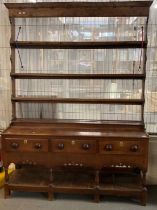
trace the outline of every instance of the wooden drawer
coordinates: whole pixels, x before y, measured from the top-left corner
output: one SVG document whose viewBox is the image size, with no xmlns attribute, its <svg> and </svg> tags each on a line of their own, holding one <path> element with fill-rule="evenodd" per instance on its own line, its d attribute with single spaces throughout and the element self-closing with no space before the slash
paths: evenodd
<svg viewBox="0 0 157 210">
<path fill-rule="evenodd" d="M 52 139 L 51 142 L 51 149 L 53 152 L 70 153 L 96 153 L 97 149 L 96 141 L 94 140 L 66 140 L 56 139 Z"/>
<path fill-rule="evenodd" d="M 34 139 L 18 138 L 6 138 L 5 141 L 5 147 L 6 151 L 17 152 L 15 151 L 22 152 L 48 152 L 48 139 Z"/>
<path fill-rule="evenodd" d="M 146 142 L 141 140 L 110 140 L 106 140 L 104 141 L 100 141 L 99 144 L 99 152 L 102 154 L 130 154 L 137 155 L 144 154 L 146 151 Z"/>
</svg>

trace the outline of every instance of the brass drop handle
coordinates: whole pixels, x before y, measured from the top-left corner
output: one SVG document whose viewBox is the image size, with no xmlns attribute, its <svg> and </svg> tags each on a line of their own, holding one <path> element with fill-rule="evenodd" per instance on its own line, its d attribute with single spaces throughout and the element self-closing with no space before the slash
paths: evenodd
<svg viewBox="0 0 157 210">
<path fill-rule="evenodd" d="M 16 149 L 19 147 L 19 144 L 15 142 L 14 142 L 12 143 L 11 144 L 11 148 Z"/>
<path fill-rule="evenodd" d="M 139 150 L 139 146 L 137 145 L 133 145 L 130 147 L 130 151 L 133 152 L 137 152 Z"/>
<path fill-rule="evenodd" d="M 112 151 L 113 149 L 113 145 L 111 144 L 106 144 L 104 148 L 104 150 L 108 151 Z"/>
<path fill-rule="evenodd" d="M 57 144 L 59 145 L 57 146 L 59 150 L 63 150 L 64 148 L 64 144 L 63 143 L 59 143 L 61 144 Z"/>
<path fill-rule="evenodd" d="M 39 143 L 36 143 L 34 146 L 35 149 L 41 149 L 42 147 L 43 146 Z"/>
<path fill-rule="evenodd" d="M 82 148 L 85 150 L 89 150 L 91 146 L 90 144 L 82 144 Z"/>
</svg>

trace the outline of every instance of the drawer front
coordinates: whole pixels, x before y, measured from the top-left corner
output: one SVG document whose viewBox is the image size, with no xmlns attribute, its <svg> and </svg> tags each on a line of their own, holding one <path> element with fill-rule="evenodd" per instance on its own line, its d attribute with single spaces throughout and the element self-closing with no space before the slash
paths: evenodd
<svg viewBox="0 0 157 210">
<path fill-rule="evenodd" d="M 18 151 L 21 152 L 48 152 L 48 139 L 33 139 L 17 138 L 7 138 L 6 140 L 5 138 L 6 149 L 7 151 L 14 152 Z"/>
<path fill-rule="evenodd" d="M 94 140 L 67 140 L 55 139 L 53 140 L 52 138 L 51 143 L 51 149 L 53 152 L 68 153 L 96 153 L 97 149 L 96 141 Z"/>
<path fill-rule="evenodd" d="M 135 140 L 117 140 L 107 140 L 99 142 L 99 152 L 102 154 L 127 154 L 140 155 L 145 153 L 146 151 L 146 146 L 147 146 L 145 141 Z"/>
</svg>

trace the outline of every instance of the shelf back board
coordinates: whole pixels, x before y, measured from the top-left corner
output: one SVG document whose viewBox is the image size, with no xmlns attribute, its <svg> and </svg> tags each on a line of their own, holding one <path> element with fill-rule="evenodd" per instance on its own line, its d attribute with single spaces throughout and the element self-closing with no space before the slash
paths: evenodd
<svg viewBox="0 0 157 210">
<path fill-rule="evenodd" d="M 20 18 L 27 17 L 31 18 L 36 17 L 141 17 L 143 16 L 148 17 L 149 13 L 149 7 L 151 6 L 152 2 L 153 1 L 137 1 L 133 2 L 128 1 L 124 2 L 53 2 L 31 3 L 5 3 L 5 5 L 9 10 L 9 17 L 13 17 Z"/>
</svg>

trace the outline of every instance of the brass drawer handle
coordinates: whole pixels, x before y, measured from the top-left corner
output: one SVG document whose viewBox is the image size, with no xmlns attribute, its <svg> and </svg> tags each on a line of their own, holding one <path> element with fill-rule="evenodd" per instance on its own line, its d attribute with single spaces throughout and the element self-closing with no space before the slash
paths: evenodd
<svg viewBox="0 0 157 210">
<path fill-rule="evenodd" d="M 137 152 L 139 150 L 139 146 L 135 144 L 134 146 L 133 144 L 130 148 L 130 151 L 133 152 Z"/>
<path fill-rule="evenodd" d="M 91 147 L 91 145 L 89 144 L 82 144 L 82 149 L 87 150 L 89 150 Z"/>
<path fill-rule="evenodd" d="M 43 146 L 39 143 L 36 143 L 34 146 L 35 149 L 41 149 L 42 147 Z"/>
<path fill-rule="evenodd" d="M 57 145 L 57 147 L 59 150 L 63 150 L 64 149 L 64 145 L 65 144 L 61 143 Z"/>
<path fill-rule="evenodd" d="M 104 150 L 108 151 L 112 151 L 113 149 L 113 145 L 111 144 L 106 144 L 104 148 Z"/>
<path fill-rule="evenodd" d="M 19 147 L 19 144 L 15 142 L 14 142 L 12 143 L 11 144 L 11 148 L 16 149 Z"/>
</svg>

